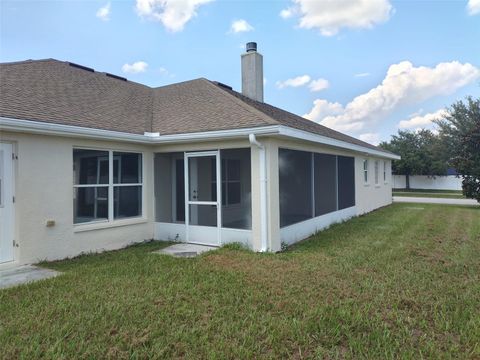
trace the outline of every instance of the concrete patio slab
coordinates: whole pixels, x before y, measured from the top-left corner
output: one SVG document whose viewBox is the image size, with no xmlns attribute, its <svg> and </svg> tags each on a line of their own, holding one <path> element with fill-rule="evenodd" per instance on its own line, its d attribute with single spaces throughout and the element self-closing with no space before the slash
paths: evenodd
<svg viewBox="0 0 480 360">
<path fill-rule="evenodd" d="M 410 197 L 405 197 L 393 196 L 393 201 L 401 203 L 422 203 L 439 204 L 462 205 L 468 205 L 479 206 L 480 204 L 476 200 L 470 199 L 456 199 L 440 198 L 436 198 Z"/>
<path fill-rule="evenodd" d="M 22 266 L 15 266 L 3 268 L 0 268 L 0 289 L 8 288 L 36 281 L 51 278 L 60 275 L 61 273 L 57 271 L 46 269 L 31 265 L 24 265 Z"/>
<path fill-rule="evenodd" d="M 197 244 L 179 243 L 180 244 L 175 244 L 160 250 L 154 251 L 154 253 L 168 255 L 176 257 L 194 257 L 202 253 L 213 250 L 218 249 L 217 247 L 202 245 Z"/>
</svg>

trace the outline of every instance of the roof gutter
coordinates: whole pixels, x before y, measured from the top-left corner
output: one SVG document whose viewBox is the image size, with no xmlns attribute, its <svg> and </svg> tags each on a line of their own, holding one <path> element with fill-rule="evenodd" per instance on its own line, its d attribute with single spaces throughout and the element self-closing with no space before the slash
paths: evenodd
<svg viewBox="0 0 480 360">
<path fill-rule="evenodd" d="M 372 155 L 390 159 L 395 160 L 399 160 L 402 158 L 400 156 L 391 153 L 373 149 L 343 141 L 324 136 L 301 130 L 296 129 L 289 127 L 281 125 L 279 128 L 279 135 L 287 137 L 292 138 L 318 143 L 335 147 L 349 150 L 362 153 L 368 155 Z"/>
<path fill-rule="evenodd" d="M 349 150 L 369 155 L 372 155 L 395 160 L 399 160 L 400 156 L 343 141 L 281 125 L 270 125 L 261 127 L 257 127 L 238 129 L 234 129 L 189 133 L 165 135 L 154 133 L 136 134 L 68 125 L 58 124 L 28 120 L 0 117 L 0 130 L 7 131 L 52 135 L 101 140 L 116 141 L 145 144 L 158 144 L 177 143 L 197 141 L 196 142 L 249 137 L 251 133 L 260 136 L 283 136 L 321 144 Z"/>
<path fill-rule="evenodd" d="M 251 128 L 221 130 L 201 132 L 176 134 L 162 135 L 158 133 L 152 133 L 136 134 L 99 129 L 35 121 L 0 117 L 0 130 L 25 133 L 31 133 L 45 135 L 52 135 L 101 140 L 117 141 L 121 141 L 145 144 L 154 144 L 177 143 L 197 141 L 209 141 L 220 139 L 245 138 L 252 133 L 258 135 L 278 135 L 279 131 L 277 125 Z"/>
</svg>

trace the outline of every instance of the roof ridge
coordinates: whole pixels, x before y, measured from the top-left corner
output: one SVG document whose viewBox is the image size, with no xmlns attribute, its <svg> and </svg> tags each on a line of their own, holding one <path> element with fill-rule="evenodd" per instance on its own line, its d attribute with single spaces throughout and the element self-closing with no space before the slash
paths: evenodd
<svg viewBox="0 0 480 360">
<path fill-rule="evenodd" d="M 242 107 L 248 111 L 259 116 L 267 122 L 273 125 L 281 125 L 279 122 L 266 114 L 252 106 L 243 101 L 231 94 L 227 91 L 220 89 L 220 86 L 213 83 L 212 81 L 205 78 L 199 78 L 202 80 L 207 82 L 210 86 L 215 88 L 217 92 L 224 94 L 224 96 L 229 98 L 235 102 L 238 105 Z M 230 91 L 234 91 L 233 89 Z"/>
<path fill-rule="evenodd" d="M 0 62 L 0 65 L 14 65 L 30 63 L 37 62 L 48 62 L 50 61 L 63 63 L 64 61 L 52 58 L 46 58 L 42 59 L 31 59 L 15 61 L 7 62 Z"/>
<path fill-rule="evenodd" d="M 202 77 L 199 78 L 191 79 L 173 83 L 160 86 L 152 87 L 153 90 L 157 90 L 178 85 L 187 83 L 202 80 L 207 80 L 207 81 L 209 80 Z"/>
</svg>

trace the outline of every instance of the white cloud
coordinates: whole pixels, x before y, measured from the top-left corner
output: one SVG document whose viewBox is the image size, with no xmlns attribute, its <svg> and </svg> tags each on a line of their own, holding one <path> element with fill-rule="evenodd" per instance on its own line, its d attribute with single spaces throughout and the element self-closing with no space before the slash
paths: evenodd
<svg viewBox="0 0 480 360">
<path fill-rule="evenodd" d="M 266 77 L 264 77 L 263 80 L 263 85 L 265 86 L 266 85 L 268 81 Z"/>
<path fill-rule="evenodd" d="M 146 71 L 148 67 L 148 65 L 146 62 L 142 61 L 138 61 L 131 64 L 124 64 L 122 67 L 122 71 L 125 73 L 129 73 L 134 74 L 141 73 Z"/>
<path fill-rule="evenodd" d="M 337 130 L 353 133 L 359 133 L 367 127 L 372 126 L 403 105 L 418 103 L 439 95 L 447 95 L 453 93 L 458 89 L 474 81 L 480 77 L 480 70 L 469 63 L 462 64 L 457 61 L 439 64 L 433 68 L 421 66 L 417 68 L 407 60 L 390 66 L 382 83 L 367 92 L 356 97 L 344 107 L 340 113 L 336 115 L 321 116 L 324 108 L 335 105 L 338 109 L 338 103 L 324 103 L 325 100 L 316 100 L 310 112 L 303 116 Z M 320 111 L 316 108 L 321 105 Z"/>
<path fill-rule="evenodd" d="M 159 21 L 170 31 L 175 32 L 183 30 L 186 23 L 196 16 L 198 7 L 213 0 L 136 0 L 136 11 L 140 16 Z"/>
<path fill-rule="evenodd" d="M 356 77 L 366 77 L 370 76 L 370 73 L 366 72 L 364 73 L 360 73 L 353 75 Z"/>
<path fill-rule="evenodd" d="M 382 23 L 388 20 L 393 11 L 393 8 L 389 0 L 324 0 L 320 1 L 304 0 L 293 0 L 294 6 L 283 10 L 280 14 L 281 17 L 288 18 L 294 15 L 299 15 L 299 27 L 309 29 L 318 28 L 323 36 L 331 36 L 336 34 L 343 28 L 351 28 L 355 29 L 372 28 L 375 24 Z"/>
<path fill-rule="evenodd" d="M 234 33 L 238 33 L 245 32 L 253 31 L 254 29 L 247 21 L 243 19 L 239 19 L 232 22 L 230 30 L 230 32 Z"/>
<path fill-rule="evenodd" d="M 378 133 L 364 133 L 359 135 L 359 139 L 366 142 L 374 145 L 378 145 L 380 142 L 380 134 Z"/>
<path fill-rule="evenodd" d="M 415 115 L 410 117 L 409 119 L 400 121 L 398 125 L 399 128 L 403 129 L 420 128 L 431 125 L 433 122 L 433 120 L 441 119 L 447 115 L 447 111 L 445 109 L 441 109 L 432 113 L 428 113 L 424 115 Z"/>
<path fill-rule="evenodd" d="M 469 0 L 467 6 L 467 10 L 469 15 L 475 15 L 480 13 L 480 0 Z"/>
<path fill-rule="evenodd" d="M 284 18 L 282 19 L 287 19 L 292 17 L 293 16 L 295 12 L 295 8 L 291 7 L 290 8 L 284 9 L 280 12 L 280 17 Z"/>
<path fill-rule="evenodd" d="M 327 101 L 323 99 L 318 99 L 314 101 L 314 105 L 310 113 L 303 116 L 312 120 L 318 119 L 322 119 L 328 116 L 338 115 L 344 112 L 344 108 L 341 104 L 337 102 L 333 103 Z"/>
<path fill-rule="evenodd" d="M 304 75 L 289 79 L 288 79 L 284 81 L 278 81 L 276 82 L 276 86 L 280 89 L 282 89 L 288 87 L 298 87 L 303 86 L 309 83 L 311 79 L 309 75 Z"/>
<path fill-rule="evenodd" d="M 96 17 L 104 21 L 108 21 L 109 19 L 110 14 L 111 6 L 110 2 L 108 3 L 102 7 L 99 8 L 96 13 Z"/>
<path fill-rule="evenodd" d="M 328 88 L 329 87 L 329 83 L 328 80 L 321 78 L 319 78 L 319 79 L 311 81 L 308 86 L 312 92 L 317 92 Z"/>
</svg>

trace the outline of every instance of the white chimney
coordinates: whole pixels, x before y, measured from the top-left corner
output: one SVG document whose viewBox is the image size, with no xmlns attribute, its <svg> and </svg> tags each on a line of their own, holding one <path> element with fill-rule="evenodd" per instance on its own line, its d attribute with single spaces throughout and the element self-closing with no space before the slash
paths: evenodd
<svg viewBox="0 0 480 360">
<path fill-rule="evenodd" d="M 263 56 L 257 52 L 257 44 L 254 42 L 250 42 L 246 44 L 246 53 L 241 55 L 242 79 L 242 94 L 256 101 L 263 102 Z"/>
</svg>

